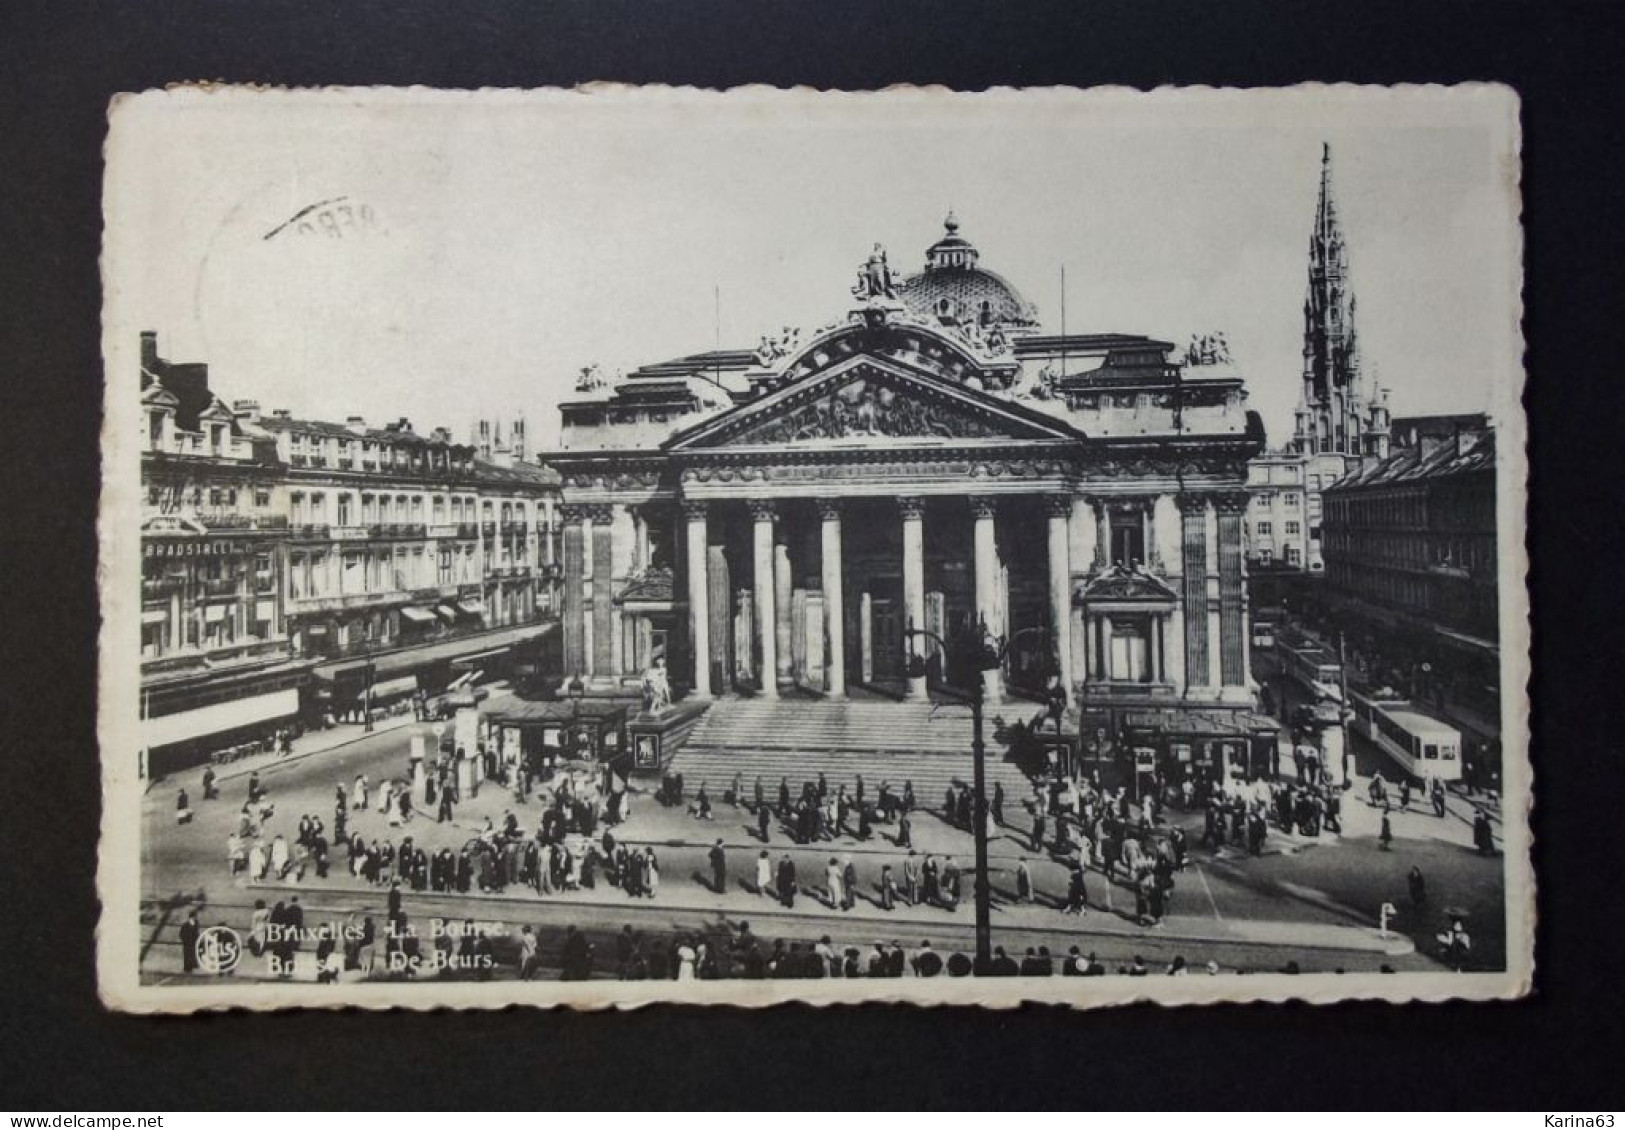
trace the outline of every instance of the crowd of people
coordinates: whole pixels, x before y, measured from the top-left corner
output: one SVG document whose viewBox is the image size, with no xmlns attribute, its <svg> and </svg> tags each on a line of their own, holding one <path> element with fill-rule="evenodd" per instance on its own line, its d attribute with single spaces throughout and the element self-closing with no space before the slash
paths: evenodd
<svg viewBox="0 0 1625 1130">
<path fill-rule="evenodd" d="M 293 883 L 328 878 L 335 866 L 398 901 L 401 893 L 551 893 L 613 889 L 632 899 L 657 897 L 663 865 L 654 845 L 622 842 L 616 831 L 631 813 L 631 795 L 624 781 L 597 766 L 541 775 L 481 744 L 472 755 L 480 771 L 467 773 L 464 752 L 440 756 L 418 773 L 371 782 L 364 774 L 334 786 L 332 817 L 304 812 L 291 827 L 275 828 L 276 809 L 255 771 L 227 846 L 229 874 L 255 882 Z M 1041 780 L 1014 805 L 997 781 L 980 812 L 972 789 L 955 781 L 928 810 L 950 827 L 970 832 L 978 821 L 1024 849 L 1012 865 L 1007 854 L 987 875 L 997 901 L 1044 906 L 1081 917 L 1091 911 L 1089 872 L 1133 894 L 1132 913 L 1120 898 L 1105 903 L 1140 925 L 1158 928 L 1169 913 L 1178 875 L 1188 867 L 1191 847 L 1171 809 L 1204 813 L 1203 845 L 1216 853 L 1233 847 L 1261 855 L 1270 827 L 1308 837 L 1341 830 L 1343 794 L 1313 759 L 1295 759 L 1296 777 L 1167 780 L 1153 773 L 1121 787 L 1105 787 L 1097 774 Z M 722 837 L 706 850 L 710 889 L 722 895 L 734 884 L 791 910 L 806 896 L 833 910 L 850 913 L 861 901 L 882 911 L 929 906 L 953 914 L 973 898 L 976 877 L 946 852 L 915 848 L 913 821 L 923 810 L 912 781 L 832 781 L 824 773 L 798 783 L 734 777 L 722 788 L 720 804 L 749 813 L 763 846 L 777 834 L 801 850 L 840 838 L 889 841 L 897 853 L 819 854 L 762 848 L 738 871 Z M 476 797 L 482 785 L 512 794 L 500 821 L 486 815 L 456 844 L 410 832 L 417 822 L 454 823 L 465 792 Z M 680 771 L 665 774 L 655 800 L 704 822 L 717 816 L 708 781 L 690 796 Z M 1388 784 L 1379 773 L 1371 782 L 1371 803 L 1391 808 Z M 1439 811 L 1443 787 L 1434 781 L 1420 792 Z M 1482 810 L 1474 841 L 1494 845 Z M 220 797 L 212 768 L 204 780 L 204 797 Z M 1397 784 L 1399 807 L 1410 806 L 1410 782 Z M 1062 883 L 1042 871 L 1038 862 L 1061 865 Z M 1448 942 L 1453 953 L 1465 952 L 1463 929 Z M 190 821 L 189 800 L 182 789 L 176 809 Z M 1392 839 L 1384 814 L 1381 840 Z M 522 825 L 516 809 L 532 814 Z"/>
</svg>

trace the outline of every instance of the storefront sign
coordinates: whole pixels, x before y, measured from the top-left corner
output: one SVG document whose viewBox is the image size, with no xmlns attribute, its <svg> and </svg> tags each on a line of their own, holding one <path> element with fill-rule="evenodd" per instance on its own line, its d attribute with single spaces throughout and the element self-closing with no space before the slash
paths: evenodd
<svg viewBox="0 0 1625 1130">
<path fill-rule="evenodd" d="M 143 556 L 147 558 L 172 558 L 195 557 L 241 556 L 251 548 L 239 542 L 220 540 L 209 541 L 193 540 L 159 540 L 143 538 Z"/>
</svg>

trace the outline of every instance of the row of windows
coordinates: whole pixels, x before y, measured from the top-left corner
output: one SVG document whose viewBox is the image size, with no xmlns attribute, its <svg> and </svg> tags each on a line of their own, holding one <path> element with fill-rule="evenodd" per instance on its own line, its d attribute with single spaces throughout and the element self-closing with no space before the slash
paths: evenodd
<svg viewBox="0 0 1625 1130">
<path fill-rule="evenodd" d="M 328 493 L 322 491 L 290 492 L 291 521 L 296 525 L 329 523 L 341 526 L 394 522 L 422 524 L 425 520 L 424 495 L 358 494 L 345 491 L 335 492 L 335 505 L 330 510 Z M 529 525 L 533 520 L 533 504 L 525 501 L 504 501 L 498 506 L 490 499 L 479 502 L 472 496 L 450 496 L 435 495 L 430 501 L 427 520 L 433 524 L 495 523 Z"/>
<path fill-rule="evenodd" d="M 240 491 L 236 487 L 207 488 L 196 486 L 189 489 L 181 488 L 176 502 L 183 505 L 200 506 L 236 506 L 239 502 Z M 259 510 L 271 507 L 272 496 L 270 490 L 255 490 L 251 492 L 245 491 L 240 492 L 244 502 L 252 501 L 252 505 Z M 157 507 L 162 505 L 165 492 L 160 486 L 150 485 L 147 492 L 148 506 Z"/>
<path fill-rule="evenodd" d="M 387 469 L 447 471 L 453 469 L 472 469 L 472 456 L 452 455 L 449 449 L 442 447 L 423 449 L 394 446 L 377 441 L 340 438 L 294 431 L 289 433 L 289 449 L 295 465 L 370 471 Z"/>
<path fill-rule="evenodd" d="M 1423 568 L 1433 566 L 1445 566 L 1466 569 L 1474 573 L 1494 571 L 1496 564 L 1496 548 L 1493 536 L 1468 537 L 1423 533 L 1393 533 L 1378 531 L 1332 529 L 1328 530 L 1327 553 L 1354 560 Z"/>
<path fill-rule="evenodd" d="M 1283 535 L 1288 537 L 1301 536 L 1302 530 L 1301 522 L 1296 520 L 1288 520 L 1283 523 Z M 1255 524 L 1255 531 L 1258 536 L 1272 536 L 1273 530 L 1273 521 L 1260 521 Z"/>
</svg>

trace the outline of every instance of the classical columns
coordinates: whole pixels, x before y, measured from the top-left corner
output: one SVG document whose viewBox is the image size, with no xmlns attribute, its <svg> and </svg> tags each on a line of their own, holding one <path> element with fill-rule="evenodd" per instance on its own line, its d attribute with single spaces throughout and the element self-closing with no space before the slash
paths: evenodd
<svg viewBox="0 0 1625 1130">
<path fill-rule="evenodd" d="M 1236 689 L 1245 689 L 1248 681 L 1247 658 L 1246 598 L 1244 574 L 1244 551 L 1242 525 L 1247 502 L 1246 493 L 1237 491 L 1215 495 L 1217 529 L 1220 641 L 1220 665 L 1222 689 L 1234 695 Z"/>
<path fill-rule="evenodd" d="M 710 676 L 711 672 L 708 555 L 708 516 L 706 504 L 702 502 L 684 502 L 683 512 L 686 523 L 686 554 L 690 627 L 690 643 L 694 666 L 692 697 L 702 699 L 711 697 Z"/>
<path fill-rule="evenodd" d="M 978 630 L 996 634 L 998 626 L 998 596 L 1000 573 L 996 542 L 995 523 L 996 505 L 992 497 L 972 496 L 970 502 L 973 519 L 973 543 L 975 610 Z M 1003 702 L 1002 669 L 992 668 L 981 672 L 984 702 L 991 705 Z"/>
<path fill-rule="evenodd" d="M 593 506 L 590 513 L 592 528 L 592 673 L 597 678 L 612 678 L 616 671 L 614 664 L 615 635 L 613 600 L 613 530 L 614 506 L 606 504 Z"/>
<path fill-rule="evenodd" d="M 821 522 L 821 573 L 826 641 L 826 695 L 831 698 L 840 698 L 846 695 L 845 664 L 842 517 L 839 501 L 832 499 L 819 499 L 818 506 Z"/>
<path fill-rule="evenodd" d="M 760 658 L 756 669 L 760 693 L 765 698 L 776 698 L 778 694 L 777 683 L 776 628 L 774 563 L 775 505 L 771 500 L 749 500 L 749 506 L 753 521 L 753 596 L 755 625 Z"/>
<path fill-rule="evenodd" d="M 1072 706 L 1074 698 L 1071 638 L 1071 570 L 1070 557 L 1072 498 L 1065 495 L 1053 495 L 1046 498 L 1048 546 L 1050 616 L 1057 669 L 1068 707 Z"/>
<path fill-rule="evenodd" d="M 1177 500 L 1182 518 L 1182 595 L 1183 599 L 1185 682 L 1187 692 L 1211 686 L 1207 605 L 1207 497 L 1199 494 L 1181 494 Z"/>
<path fill-rule="evenodd" d="M 586 673 L 584 593 L 584 547 L 583 532 L 584 507 L 564 504 L 560 510 L 563 535 L 563 639 L 565 674 L 567 680 Z"/>
<path fill-rule="evenodd" d="M 905 496 L 898 499 L 898 506 L 902 521 L 902 562 L 905 629 L 916 630 L 925 628 L 923 501 L 916 497 Z M 915 659 L 922 659 L 929 650 L 921 636 L 906 635 L 904 652 L 912 666 Z M 925 675 L 908 676 L 907 699 L 917 701 L 928 699 Z"/>
<path fill-rule="evenodd" d="M 773 553 L 773 563 L 775 602 L 774 634 L 777 663 L 776 678 L 781 687 L 794 685 L 793 622 L 793 580 L 788 546 L 785 535 L 784 523 L 776 523 Z"/>
</svg>

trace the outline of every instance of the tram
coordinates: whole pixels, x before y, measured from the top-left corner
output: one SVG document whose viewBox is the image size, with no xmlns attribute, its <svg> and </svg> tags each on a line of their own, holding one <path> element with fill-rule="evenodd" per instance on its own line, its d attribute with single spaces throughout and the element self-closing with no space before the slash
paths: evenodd
<svg viewBox="0 0 1625 1130">
<path fill-rule="evenodd" d="M 1336 655 L 1329 649 L 1309 638 L 1282 628 L 1276 634 L 1276 648 L 1278 660 L 1286 675 L 1300 683 L 1319 700 L 1342 701 L 1341 688 L 1342 670 Z"/>
<path fill-rule="evenodd" d="M 1411 776 L 1419 778 L 1431 777 L 1446 781 L 1460 780 L 1462 776 L 1462 738 L 1459 730 L 1425 712 L 1410 702 L 1374 700 L 1358 694 L 1350 694 L 1353 701 L 1353 724 L 1356 731 L 1376 744 Z"/>
</svg>

